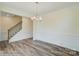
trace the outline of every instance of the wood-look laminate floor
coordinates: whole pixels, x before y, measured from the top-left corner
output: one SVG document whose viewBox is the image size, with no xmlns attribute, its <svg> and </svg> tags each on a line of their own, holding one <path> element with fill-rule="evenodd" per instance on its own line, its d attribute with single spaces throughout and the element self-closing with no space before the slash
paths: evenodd
<svg viewBox="0 0 79 59">
<path fill-rule="evenodd" d="M 26 39 L 14 42 L 10 43 L 9 44 L 4 42 L 0 42 L 0 56 L 78 56 L 79 54 L 79 52 L 75 51 L 65 48 L 52 44 L 51 44 L 44 42 L 36 40 L 34 41 L 30 38 L 31 39 Z"/>
</svg>

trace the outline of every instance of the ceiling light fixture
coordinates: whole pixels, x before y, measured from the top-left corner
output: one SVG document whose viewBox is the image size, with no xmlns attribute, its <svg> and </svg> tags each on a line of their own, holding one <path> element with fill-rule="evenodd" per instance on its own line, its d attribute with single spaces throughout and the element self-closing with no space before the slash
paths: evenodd
<svg viewBox="0 0 79 59">
<path fill-rule="evenodd" d="M 32 20 L 42 20 L 42 18 L 39 14 L 39 9 L 40 5 L 39 7 L 39 2 L 35 2 L 35 16 L 31 17 Z"/>
</svg>

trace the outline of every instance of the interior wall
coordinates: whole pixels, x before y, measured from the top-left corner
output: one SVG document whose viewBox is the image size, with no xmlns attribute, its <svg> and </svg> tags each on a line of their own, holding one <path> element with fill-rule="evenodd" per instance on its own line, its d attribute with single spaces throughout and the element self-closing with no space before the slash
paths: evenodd
<svg viewBox="0 0 79 59">
<path fill-rule="evenodd" d="M 33 25 L 34 28 L 33 30 L 34 32 L 33 31 L 34 36 L 33 34 L 34 40 L 40 40 L 54 44 L 65 47 L 71 49 L 79 51 L 79 5 L 75 5 L 77 6 L 73 6 L 68 8 L 63 8 L 65 9 L 55 11 L 47 14 L 41 17 L 44 19 L 41 21 L 34 21 L 33 23 L 34 27 Z"/>
<path fill-rule="evenodd" d="M 22 17 L 22 22 L 23 22 L 22 26 L 22 30 L 29 32 L 33 32 L 33 21 L 30 19 L 26 17 Z"/>
<path fill-rule="evenodd" d="M 22 23 L 23 21 L 22 26 L 22 30 L 25 35 L 25 38 L 24 39 L 28 38 L 32 38 L 33 36 L 33 21 L 30 19 L 26 17 L 22 17 Z"/>
<path fill-rule="evenodd" d="M 0 34 L 1 38 L 0 41 L 7 40 L 8 40 L 8 29 L 12 28 L 12 27 L 21 21 L 22 21 L 22 18 L 19 16 L 0 16 L 0 28 L 1 28 L 0 32 L 1 36 Z"/>
<path fill-rule="evenodd" d="M 16 25 L 18 23 L 22 21 L 22 17 L 20 16 L 3 16 L 3 21 L 5 25 L 3 25 L 7 28 L 5 29 L 9 29 Z"/>
<path fill-rule="evenodd" d="M 3 39 L 2 34 L 3 33 L 2 26 L 3 28 L 2 24 L 3 20 L 2 22 L 2 17 L 0 15 L 0 41 Z"/>
</svg>

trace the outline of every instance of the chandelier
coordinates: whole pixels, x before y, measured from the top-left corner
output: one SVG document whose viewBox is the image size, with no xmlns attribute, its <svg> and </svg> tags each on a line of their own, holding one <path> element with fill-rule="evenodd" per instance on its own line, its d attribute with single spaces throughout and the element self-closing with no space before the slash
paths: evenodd
<svg viewBox="0 0 79 59">
<path fill-rule="evenodd" d="M 39 14 L 39 9 L 40 5 L 39 7 L 39 2 L 35 2 L 35 16 L 31 17 L 31 20 L 42 20 L 42 18 Z"/>
</svg>

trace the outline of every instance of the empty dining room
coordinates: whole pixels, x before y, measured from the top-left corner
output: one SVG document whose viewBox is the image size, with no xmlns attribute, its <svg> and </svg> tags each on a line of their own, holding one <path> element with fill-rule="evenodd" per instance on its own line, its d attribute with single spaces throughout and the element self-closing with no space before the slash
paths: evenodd
<svg viewBox="0 0 79 59">
<path fill-rule="evenodd" d="M 0 2 L 0 56 L 79 56 L 79 2 Z"/>
</svg>

